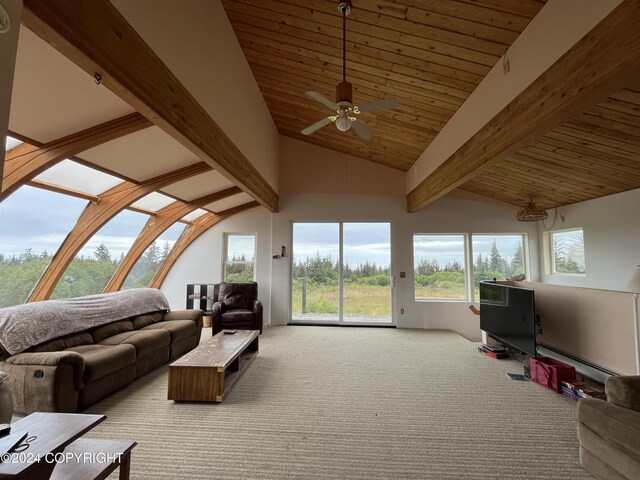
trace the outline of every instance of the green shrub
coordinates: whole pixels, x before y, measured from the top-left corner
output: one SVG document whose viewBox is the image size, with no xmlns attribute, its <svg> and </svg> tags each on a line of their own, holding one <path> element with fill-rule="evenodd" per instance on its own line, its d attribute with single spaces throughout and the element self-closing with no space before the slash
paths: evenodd
<svg viewBox="0 0 640 480">
<path fill-rule="evenodd" d="M 307 306 L 307 313 L 319 313 L 338 314 L 338 306 L 333 304 L 327 300 L 323 299 L 316 299 L 308 301 Z"/>
</svg>

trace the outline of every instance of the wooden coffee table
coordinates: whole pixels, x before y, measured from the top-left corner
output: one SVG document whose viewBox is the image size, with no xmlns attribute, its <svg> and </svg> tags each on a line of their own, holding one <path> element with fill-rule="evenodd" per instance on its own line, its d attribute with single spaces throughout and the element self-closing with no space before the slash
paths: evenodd
<svg viewBox="0 0 640 480">
<path fill-rule="evenodd" d="M 168 381 L 168 399 L 178 401 L 197 401 L 222 402 L 229 392 L 258 354 L 258 346 L 259 330 L 239 330 L 233 334 L 226 334 L 221 332 L 209 339 L 170 365 Z"/>
</svg>

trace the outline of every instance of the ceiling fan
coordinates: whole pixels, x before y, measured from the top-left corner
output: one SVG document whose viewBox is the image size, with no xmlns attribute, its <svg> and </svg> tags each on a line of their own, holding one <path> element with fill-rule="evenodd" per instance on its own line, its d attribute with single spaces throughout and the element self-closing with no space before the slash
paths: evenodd
<svg viewBox="0 0 640 480">
<path fill-rule="evenodd" d="M 344 132 L 353 127 L 359 136 L 365 140 L 369 140 L 373 134 L 355 115 L 382 109 L 394 108 L 398 106 L 398 101 L 394 98 L 382 99 L 355 106 L 352 101 L 352 84 L 346 81 L 346 17 L 351 11 L 352 6 L 350 0 L 341 0 L 338 5 L 338 9 L 343 18 L 343 79 L 336 87 L 336 103 L 316 91 L 307 91 L 306 95 L 318 101 L 337 113 L 334 115 L 330 115 L 302 130 L 301 134 L 310 135 L 334 121 L 337 129 Z"/>
</svg>

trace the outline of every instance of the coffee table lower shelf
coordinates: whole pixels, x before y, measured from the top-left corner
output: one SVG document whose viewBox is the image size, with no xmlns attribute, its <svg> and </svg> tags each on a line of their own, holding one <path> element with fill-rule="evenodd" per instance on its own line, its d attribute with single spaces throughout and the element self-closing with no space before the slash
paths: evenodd
<svg viewBox="0 0 640 480">
<path fill-rule="evenodd" d="M 258 353 L 258 331 L 238 331 L 232 335 L 219 333 L 169 366 L 168 399 L 176 401 L 185 401 L 222 402 L 256 357 Z"/>
</svg>

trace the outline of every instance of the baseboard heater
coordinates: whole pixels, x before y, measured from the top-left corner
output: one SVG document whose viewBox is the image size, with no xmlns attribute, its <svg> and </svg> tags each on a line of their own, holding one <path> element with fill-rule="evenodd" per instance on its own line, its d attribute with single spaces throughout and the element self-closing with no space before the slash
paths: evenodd
<svg viewBox="0 0 640 480">
<path fill-rule="evenodd" d="M 621 374 L 608 369 L 604 367 L 583 359 L 579 357 L 546 344 L 538 344 L 538 354 L 544 356 L 550 357 L 568 364 L 574 366 L 577 372 L 600 383 L 604 384 L 607 378 L 611 376 L 617 376 Z"/>
</svg>

